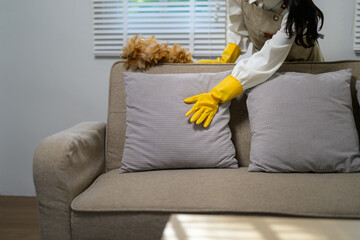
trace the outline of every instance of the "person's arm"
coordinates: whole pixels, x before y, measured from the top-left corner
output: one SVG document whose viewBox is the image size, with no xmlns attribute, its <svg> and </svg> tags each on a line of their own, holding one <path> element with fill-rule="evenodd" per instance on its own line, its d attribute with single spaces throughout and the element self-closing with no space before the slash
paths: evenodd
<svg viewBox="0 0 360 240">
<path fill-rule="evenodd" d="M 195 103 L 192 109 L 186 113 L 186 117 L 192 115 L 190 122 L 196 122 L 196 124 L 204 123 L 204 127 L 210 126 L 209 125 L 218 108 L 219 104 L 230 100 L 241 94 L 245 90 L 255 86 L 265 81 L 277 71 L 285 60 L 292 46 L 295 37 L 289 38 L 286 32 L 285 18 L 281 28 L 273 37 L 266 42 L 260 51 L 254 54 L 250 58 L 240 60 L 233 69 L 232 74 L 227 77 L 210 91 L 209 93 L 204 93 L 188 98 L 183 101 L 186 103 Z"/>
<path fill-rule="evenodd" d="M 227 13 L 228 22 L 227 27 L 227 42 L 236 44 L 241 50 L 241 54 L 245 54 L 247 51 L 250 43 L 248 31 L 245 24 L 244 19 L 244 14 L 241 7 L 241 0 L 230 0 L 229 2 L 228 0 Z"/>
<path fill-rule="evenodd" d="M 281 28 L 272 38 L 265 42 L 265 43 L 261 50 L 250 57 L 239 61 L 234 68 L 231 74 L 234 77 L 239 81 L 242 86 L 244 90 L 255 86 L 267 80 L 271 76 L 278 70 L 285 60 L 291 48 L 294 41 L 294 37 L 289 38 L 286 32 L 286 25 L 284 23 Z"/>
<path fill-rule="evenodd" d="M 207 59 L 202 59 L 197 62 L 199 63 L 234 63 L 238 58 L 242 54 L 246 53 L 250 42 L 249 41 L 248 32 L 244 22 L 243 12 L 241 8 L 241 0 L 229 0 L 227 7 L 227 32 L 226 30 L 227 36 L 227 45 L 224 50 L 221 56 L 215 60 Z"/>
</svg>

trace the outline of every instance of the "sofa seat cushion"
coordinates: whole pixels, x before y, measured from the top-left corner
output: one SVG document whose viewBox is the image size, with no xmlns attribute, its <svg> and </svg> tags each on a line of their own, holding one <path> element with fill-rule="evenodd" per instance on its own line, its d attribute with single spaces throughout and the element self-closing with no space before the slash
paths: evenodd
<svg viewBox="0 0 360 240">
<path fill-rule="evenodd" d="M 280 214 L 299 216 L 335 217 L 351 217 L 360 218 L 360 173 L 328 173 L 324 174 L 308 173 L 278 173 L 248 172 L 246 166 L 238 169 L 203 169 L 165 170 L 120 174 L 117 168 L 100 176 L 89 188 L 74 199 L 71 205 L 73 211 L 78 212 L 154 212 L 241 213 Z"/>
</svg>

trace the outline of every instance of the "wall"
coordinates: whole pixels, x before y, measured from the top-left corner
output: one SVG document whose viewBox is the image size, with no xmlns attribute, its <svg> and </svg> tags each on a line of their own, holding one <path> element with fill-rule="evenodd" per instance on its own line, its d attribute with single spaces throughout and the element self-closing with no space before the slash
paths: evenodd
<svg viewBox="0 0 360 240">
<path fill-rule="evenodd" d="M 112 65 L 117 59 L 95 59 L 92 54 L 92 8 L 91 1 L 51 0 L 1 0 L 0 17 L 0 169 L 0 195 L 35 195 L 32 177 L 32 160 L 35 149 L 39 142 L 45 137 L 83 121 L 106 121 L 108 84 L 109 71 Z M 325 34 L 325 40 L 319 40 L 326 60 L 331 61 L 345 59 L 360 59 L 352 52 L 352 32 L 353 11 L 355 0 L 338 1 L 334 0 L 315 0 L 316 4 L 323 10 L 326 20 L 322 33 Z"/>
<path fill-rule="evenodd" d="M 0 17 L 0 119 L 0 195 L 35 195 L 32 177 L 32 158 L 36 147 L 42 139 L 58 131 L 65 129 L 83 121 L 106 121 L 109 70 L 112 64 L 118 59 L 94 59 L 92 52 L 92 1 L 50 0 L 34 0 L 30 1 L 22 0 L 1 0 Z"/>
<path fill-rule="evenodd" d="M 355 55 L 353 48 L 353 34 L 352 36 L 353 27 L 355 0 L 344 0 L 340 1 L 334 0 L 314 0 L 315 4 L 323 11 L 325 17 L 325 21 L 323 29 L 321 32 L 325 34 L 325 38 L 319 40 L 320 45 L 323 50 L 323 53 L 326 61 L 331 61 L 349 59 L 355 59 L 360 60 L 360 57 Z"/>
</svg>

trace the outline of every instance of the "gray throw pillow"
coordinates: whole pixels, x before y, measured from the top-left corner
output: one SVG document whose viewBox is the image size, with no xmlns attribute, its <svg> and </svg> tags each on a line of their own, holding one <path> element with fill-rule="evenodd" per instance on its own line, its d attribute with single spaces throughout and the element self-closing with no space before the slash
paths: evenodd
<svg viewBox="0 0 360 240">
<path fill-rule="evenodd" d="M 230 117 L 229 108 L 230 102 L 220 105 L 219 109 L 208 128 L 192 123 L 184 115 L 193 105 L 184 103 L 184 99 L 191 96 L 210 91 L 217 84 L 231 73 L 231 71 L 216 73 L 186 74 L 152 74 L 125 72 L 124 77 L 126 93 L 127 120 L 126 138 L 120 173 L 161 169 L 204 168 L 238 168 L 238 163 L 235 157 L 235 149 L 231 139 L 231 134 L 228 124 Z"/>
<path fill-rule="evenodd" d="M 356 172 L 360 170 L 359 140 L 353 115 L 350 89 L 351 69 L 315 75 L 300 73 L 277 73 L 267 81 L 250 90 L 248 94 L 247 104 L 249 113 L 250 125 L 252 134 L 249 171 L 282 172 Z"/>
</svg>

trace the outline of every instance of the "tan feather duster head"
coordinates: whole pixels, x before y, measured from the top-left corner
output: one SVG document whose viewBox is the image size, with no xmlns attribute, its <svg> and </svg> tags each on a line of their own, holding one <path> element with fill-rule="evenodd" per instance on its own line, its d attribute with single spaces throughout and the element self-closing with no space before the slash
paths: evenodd
<svg viewBox="0 0 360 240">
<path fill-rule="evenodd" d="M 189 50 L 185 49 L 180 45 L 176 44 L 172 47 L 169 47 L 167 43 L 165 44 L 160 44 L 154 36 L 147 38 L 143 38 L 140 34 L 132 37 L 128 40 L 126 45 L 123 49 L 121 56 L 121 58 L 125 60 L 125 65 L 127 68 L 132 67 L 142 69 L 147 69 L 159 63 L 164 63 L 168 62 L 173 63 L 192 63 L 193 61 L 191 54 Z"/>
<path fill-rule="evenodd" d="M 180 45 L 179 44 L 175 44 L 170 50 L 170 54 L 169 59 L 170 57 L 170 62 L 175 63 L 192 63 L 193 61 L 192 55 L 191 54 L 189 50 L 184 48 Z"/>
</svg>

